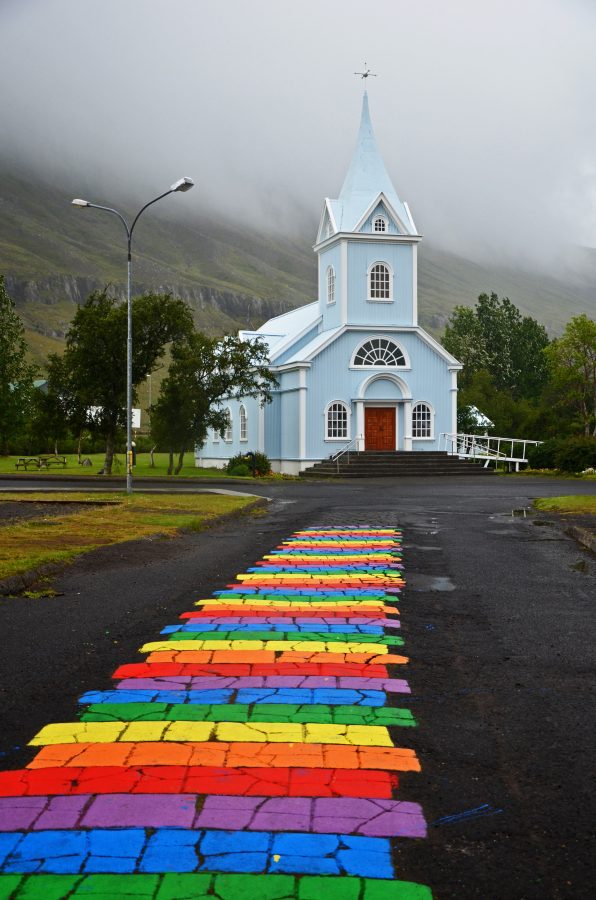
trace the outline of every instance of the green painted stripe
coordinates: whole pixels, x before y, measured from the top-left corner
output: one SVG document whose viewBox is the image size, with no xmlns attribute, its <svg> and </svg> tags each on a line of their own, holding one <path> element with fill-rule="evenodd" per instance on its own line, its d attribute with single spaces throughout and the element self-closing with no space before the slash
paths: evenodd
<svg viewBox="0 0 596 900">
<path fill-rule="evenodd" d="M 243 631 L 217 632 L 181 632 L 163 635 L 164 641 L 242 641 L 252 640 L 257 641 L 317 642 L 327 642 L 359 643 L 381 644 L 393 646 L 404 646 L 403 638 L 391 635 L 376 635 L 357 633 L 346 633 L 326 632 L 322 633 L 312 632 Z"/>
<path fill-rule="evenodd" d="M 82 722 L 177 721 L 247 722 L 341 724 L 392 726 L 413 726 L 417 723 L 409 710 L 401 708 L 286 704 L 234 704 L 224 705 L 147 703 L 106 703 L 92 704 L 81 716 Z"/>
<path fill-rule="evenodd" d="M 319 900 L 324 897 L 328 900 L 433 900 L 431 890 L 426 886 L 406 881 L 337 876 L 304 876 L 269 874 L 229 874 L 197 873 L 187 874 L 168 873 L 123 875 L 111 874 L 69 875 L 0 875 L 0 900 L 63 900 L 67 897 L 107 900 L 132 897 L 138 900 L 187 900 L 212 896 L 225 900 Z"/>
</svg>

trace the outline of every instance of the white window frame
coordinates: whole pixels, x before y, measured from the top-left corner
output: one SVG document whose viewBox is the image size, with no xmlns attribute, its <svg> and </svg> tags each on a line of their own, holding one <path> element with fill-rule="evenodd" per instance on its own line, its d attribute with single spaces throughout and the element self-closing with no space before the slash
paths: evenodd
<svg viewBox="0 0 596 900">
<path fill-rule="evenodd" d="M 372 232 L 376 234 L 384 234 L 388 233 L 389 225 L 388 220 L 383 214 L 378 214 L 373 217 L 371 228 Z M 376 224 L 378 222 L 382 222 L 384 227 L 377 229 Z"/>
<path fill-rule="evenodd" d="M 220 443 L 220 433 L 217 429 L 213 428 L 212 431 L 212 441 L 215 445 Z"/>
<path fill-rule="evenodd" d="M 361 370 L 371 370 L 383 371 L 396 369 L 400 371 L 406 370 L 407 371 L 411 370 L 410 362 L 408 355 L 402 346 L 391 336 L 383 334 L 379 334 L 370 336 L 360 342 L 356 347 L 352 355 L 350 363 L 350 369 Z M 356 358 L 361 350 L 369 343 L 378 340 L 386 341 L 396 347 L 403 358 L 404 362 L 398 365 L 387 365 L 380 363 L 361 364 L 356 362 Z"/>
<path fill-rule="evenodd" d="M 326 283 L 327 301 L 327 305 L 332 305 L 336 303 L 335 292 L 336 294 L 336 275 L 334 265 L 328 265 L 326 272 Z"/>
<path fill-rule="evenodd" d="M 412 410 L 412 441 L 431 441 L 435 439 L 434 435 L 435 425 L 435 414 L 433 406 L 427 400 L 418 400 L 413 403 Z M 429 435 L 418 436 L 415 434 L 416 416 L 416 409 L 421 406 L 425 406 L 427 408 L 429 415 Z"/>
<path fill-rule="evenodd" d="M 239 438 L 240 442 L 248 442 L 248 418 L 246 408 L 242 403 L 239 408 Z"/>
<path fill-rule="evenodd" d="M 233 419 L 231 410 L 230 406 L 226 408 L 227 418 L 227 424 L 225 429 L 223 438 L 226 443 L 233 443 Z"/>
<path fill-rule="evenodd" d="M 384 303 L 393 302 L 394 294 L 393 288 L 394 276 L 392 267 L 385 260 L 376 260 L 368 267 L 367 274 L 367 298 L 368 302 L 379 303 Z M 382 266 L 387 270 L 388 276 L 388 297 L 372 297 L 372 282 L 373 272 L 377 266 Z"/>
<path fill-rule="evenodd" d="M 324 440 L 327 442 L 340 442 L 344 443 L 350 440 L 351 432 L 351 413 L 350 404 L 343 400 L 335 399 L 327 404 L 324 411 L 324 430 L 325 435 Z M 330 435 L 329 419 L 329 415 L 332 409 L 335 405 L 343 407 L 346 414 L 346 432 L 345 436 L 334 436 Z"/>
</svg>

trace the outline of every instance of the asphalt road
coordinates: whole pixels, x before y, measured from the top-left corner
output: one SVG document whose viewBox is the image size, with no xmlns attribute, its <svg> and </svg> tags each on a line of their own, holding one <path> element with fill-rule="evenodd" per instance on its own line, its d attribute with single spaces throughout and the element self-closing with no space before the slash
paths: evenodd
<svg viewBox="0 0 596 900">
<path fill-rule="evenodd" d="M 490 476 L 485 478 L 412 479 L 258 485 L 253 491 L 272 499 L 263 517 L 237 519 L 205 533 L 172 540 L 146 540 L 96 551 L 80 560 L 54 582 L 60 596 L 44 600 L 4 599 L 0 604 L 0 627 L 3 639 L 0 678 L 2 766 L 15 768 L 31 758 L 25 742 L 45 723 L 73 720 L 77 696 L 87 689 L 106 689 L 115 666 L 136 660 L 136 650 L 198 598 L 208 596 L 297 528 L 326 522 L 399 524 L 404 530 L 407 589 L 401 606 L 402 630 L 411 662 L 407 674 L 413 693 L 410 704 L 420 724 L 403 742 L 416 750 L 424 770 L 401 778 L 401 797 L 421 803 L 431 826 L 428 841 L 403 841 L 396 852 L 401 877 L 431 885 L 438 900 L 475 898 L 581 900 L 595 896 L 594 796 L 596 560 L 544 516 L 511 515 L 530 506 L 533 497 L 595 492 L 594 483 Z M 13 491 L 14 482 L 0 487 Z"/>
</svg>

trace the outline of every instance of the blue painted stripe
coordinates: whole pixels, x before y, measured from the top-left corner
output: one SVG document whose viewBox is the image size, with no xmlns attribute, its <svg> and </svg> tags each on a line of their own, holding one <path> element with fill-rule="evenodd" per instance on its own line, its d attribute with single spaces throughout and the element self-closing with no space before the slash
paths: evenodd
<svg viewBox="0 0 596 900">
<path fill-rule="evenodd" d="M 278 703 L 309 705 L 340 705 L 383 706 L 387 700 L 385 691 L 371 689 L 361 690 L 326 688 L 240 688 L 233 702 L 243 704 Z M 123 703 L 132 703 L 203 704 L 218 705 L 231 703 L 233 691 L 229 689 L 211 690 L 136 690 L 116 689 L 105 691 L 88 691 L 78 699 L 80 704 Z"/>
<path fill-rule="evenodd" d="M 212 624 L 204 625 L 201 620 L 192 623 L 167 626 L 161 630 L 160 634 L 204 632 L 223 632 L 246 633 L 269 631 L 282 633 L 298 633 L 305 632 L 330 633 L 356 635 L 360 634 L 383 635 L 385 630 L 381 627 L 364 625 L 360 626 L 320 624 L 313 621 L 310 625 L 299 626 L 292 623 L 286 624 L 252 624 L 244 623 L 228 625 L 222 624 Z"/>
<path fill-rule="evenodd" d="M 391 846 L 389 839 L 336 834 L 307 834 L 158 828 L 148 834 L 140 827 L 119 829 L 53 830 L 25 833 L 0 833 L 0 870 L 3 874 L 32 872 L 54 874 L 105 873 L 220 872 L 275 873 L 329 875 L 353 875 L 374 878 L 392 878 Z"/>
</svg>

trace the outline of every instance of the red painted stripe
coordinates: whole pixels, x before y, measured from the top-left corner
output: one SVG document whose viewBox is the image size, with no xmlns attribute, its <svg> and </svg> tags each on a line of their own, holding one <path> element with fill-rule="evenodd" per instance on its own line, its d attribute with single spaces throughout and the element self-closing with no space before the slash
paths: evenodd
<svg viewBox="0 0 596 900">
<path fill-rule="evenodd" d="M 14 797 L 122 793 L 126 794 L 161 793 L 167 794 L 190 793 L 226 795 L 268 796 L 342 797 L 391 799 L 398 785 L 397 774 L 382 770 L 363 770 L 306 768 L 228 768 L 209 766 L 187 766 L 170 765 L 133 767 L 117 766 L 57 767 L 0 772 L 0 796 Z"/>
<path fill-rule="evenodd" d="M 144 678 L 175 676 L 207 676 L 211 675 L 228 676 L 305 675 L 380 678 L 388 679 L 389 675 L 386 665 L 347 663 L 321 663 L 219 664 L 167 663 L 137 663 L 122 665 L 112 674 L 114 679 L 137 677 Z"/>
<path fill-rule="evenodd" d="M 331 611 L 324 609 L 308 607 L 294 607 L 290 608 L 262 607 L 256 608 L 252 607 L 232 606 L 226 607 L 218 606 L 184 613 L 178 618 L 185 620 L 189 619 L 212 618 L 235 616 L 246 618 L 255 617 L 267 617 L 284 618 L 307 617 L 312 618 L 319 617 L 323 619 L 334 618 L 354 617 L 375 619 L 384 617 L 388 614 L 394 614 L 398 611 L 393 607 L 336 607 Z"/>
</svg>

